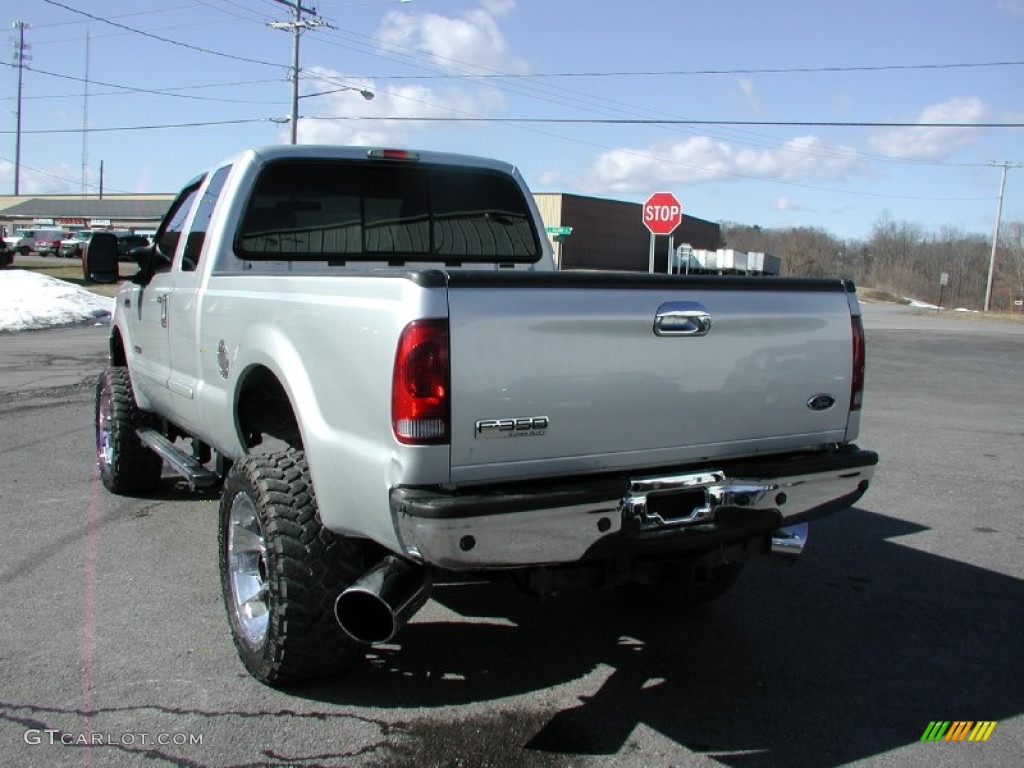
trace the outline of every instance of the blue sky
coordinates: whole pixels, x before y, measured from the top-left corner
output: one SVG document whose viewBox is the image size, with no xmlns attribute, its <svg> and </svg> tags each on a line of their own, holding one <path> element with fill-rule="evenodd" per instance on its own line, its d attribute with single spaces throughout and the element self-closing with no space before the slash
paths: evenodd
<svg viewBox="0 0 1024 768">
<path fill-rule="evenodd" d="M 650 120 L 896 123 L 1024 123 L 1024 64 L 1024 46 L 1024 0 L 722 0 L 700 3 L 660 0 L 545 0 L 305 0 L 328 25 L 302 34 L 299 142 L 350 143 L 448 150 L 497 157 L 518 164 L 532 189 L 641 201 L 654 191 L 672 190 L 693 216 L 767 226 L 814 226 L 841 237 L 865 238 L 883 214 L 937 234 L 945 227 L 991 235 L 1001 172 L 990 162 L 1024 162 L 1024 129 L 686 124 L 649 124 Z M 273 0 L 23 0 L 5 4 L 6 22 L 25 21 L 32 59 L 23 74 L 21 194 L 95 191 L 102 159 L 107 192 L 173 192 L 206 167 L 246 147 L 287 142 L 290 98 L 291 35 L 266 24 L 290 19 L 289 9 Z M 13 193 L 17 69 L 4 66 L 0 130 L 0 194 Z M 1008 172 L 1003 220 L 1024 220 L 1024 167 Z M 111 130 L 188 123 L 194 127 Z M 345 87 L 373 91 L 372 101 Z M 514 122 L 518 118 L 569 122 Z"/>
</svg>

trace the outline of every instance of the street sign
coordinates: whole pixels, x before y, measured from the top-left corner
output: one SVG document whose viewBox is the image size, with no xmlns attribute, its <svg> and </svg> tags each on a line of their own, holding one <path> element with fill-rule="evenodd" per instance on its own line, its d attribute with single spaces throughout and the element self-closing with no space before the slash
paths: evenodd
<svg viewBox="0 0 1024 768">
<path fill-rule="evenodd" d="M 554 227 L 548 226 L 546 230 L 548 234 L 559 235 L 566 236 L 572 234 L 572 227 L 568 226 L 560 226 Z"/>
<path fill-rule="evenodd" d="M 942 272 L 940 275 L 940 286 L 947 286 L 949 283 L 949 274 L 946 272 Z"/>
<path fill-rule="evenodd" d="M 682 217 L 682 206 L 679 200 L 670 192 L 656 192 L 649 197 L 642 207 L 642 219 L 644 224 L 653 235 L 669 235 L 680 225 Z"/>
</svg>

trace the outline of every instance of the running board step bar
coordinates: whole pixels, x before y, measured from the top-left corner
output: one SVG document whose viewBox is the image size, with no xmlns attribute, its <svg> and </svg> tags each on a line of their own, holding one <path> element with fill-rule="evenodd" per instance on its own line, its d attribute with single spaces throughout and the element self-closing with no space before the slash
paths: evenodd
<svg viewBox="0 0 1024 768">
<path fill-rule="evenodd" d="M 210 487 L 219 483 L 221 479 L 216 473 L 206 468 L 194 458 L 181 450 L 159 432 L 151 428 L 140 428 L 135 431 L 140 440 L 187 480 L 191 490 Z"/>
</svg>

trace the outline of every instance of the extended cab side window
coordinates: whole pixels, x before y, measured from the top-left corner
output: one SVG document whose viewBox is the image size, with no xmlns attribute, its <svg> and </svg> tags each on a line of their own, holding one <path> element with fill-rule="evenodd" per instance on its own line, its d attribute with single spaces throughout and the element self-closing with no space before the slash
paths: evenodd
<svg viewBox="0 0 1024 768">
<path fill-rule="evenodd" d="M 162 226 L 156 237 L 156 250 L 166 258 L 157 260 L 154 272 L 166 272 L 170 270 L 173 257 L 176 251 L 184 224 L 196 200 L 202 177 L 194 181 L 181 192 L 166 216 Z"/>
<path fill-rule="evenodd" d="M 218 198 L 232 166 L 228 165 L 217 170 L 212 177 L 206 190 L 198 201 L 196 210 L 183 252 L 181 270 L 186 271 L 195 271 L 198 265 L 206 235 Z"/>
</svg>

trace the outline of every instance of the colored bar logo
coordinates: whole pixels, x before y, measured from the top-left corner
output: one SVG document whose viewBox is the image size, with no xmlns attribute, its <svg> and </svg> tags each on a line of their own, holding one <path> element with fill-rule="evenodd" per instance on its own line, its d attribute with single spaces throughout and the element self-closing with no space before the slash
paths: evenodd
<svg viewBox="0 0 1024 768">
<path fill-rule="evenodd" d="M 997 723 L 996 721 L 930 721 L 923 734 L 920 741 L 934 742 L 939 741 L 975 741 L 979 742 L 988 741 Z"/>
</svg>

